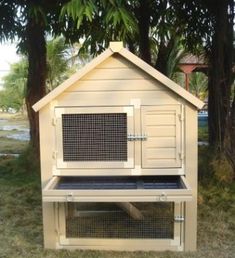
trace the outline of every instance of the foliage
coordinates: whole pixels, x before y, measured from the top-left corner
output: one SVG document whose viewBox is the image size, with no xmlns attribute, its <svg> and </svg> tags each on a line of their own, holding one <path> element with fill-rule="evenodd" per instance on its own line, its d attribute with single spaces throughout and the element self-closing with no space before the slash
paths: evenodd
<svg viewBox="0 0 235 258">
<path fill-rule="evenodd" d="M 54 39 L 47 42 L 47 87 L 48 91 L 50 91 L 60 84 L 63 81 L 67 78 L 69 70 L 70 69 L 68 60 L 72 57 L 69 56 L 69 46 L 65 43 L 65 39 L 61 37 L 59 37 Z"/>
<path fill-rule="evenodd" d="M 171 0 L 174 4 L 178 20 L 182 25 L 182 32 L 184 36 L 185 45 L 192 51 L 197 52 L 200 48 L 204 49 L 209 61 L 208 78 L 208 94 L 209 132 L 209 144 L 227 157 L 235 172 L 235 99 L 232 99 L 233 103 L 231 106 L 231 91 L 234 78 L 233 64 L 234 62 L 234 17 L 235 13 L 234 4 L 234 0 L 220 1 L 207 0 L 193 1 Z"/>
<path fill-rule="evenodd" d="M 28 63 L 26 57 L 22 56 L 20 61 L 11 65 L 10 67 L 10 71 L 3 79 L 3 91 L 0 92 L 0 106 L 2 110 L 7 112 L 13 109 L 17 112 L 20 111 L 24 112 L 24 106 L 26 94 L 26 85 L 28 73 Z M 47 91 L 50 91 L 57 86 L 69 76 L 70 72 L 75 70 L 75 67 L 72 67 L 70 63 L 71 56 L 70 48 L 72 47 L 65 43 L 65 39 L 63 37 L 59 37 L 54 39 L 47 41 L 47 82 L 46 80 Z"/>
<path fill-rule="evenodd" d="M 208 79 L 206 75 L 204 73 L 200 72 L 195 72 L 190 75 L 190 91 L 197 97 L 203 100 L 207 97 Z"/>
<path fill-rule="evenodd" d="M 221 182 L 227 183 L 228 184 L 232 182 L 234 178 L 234 173 L 233 169 L 231 165 L 226 158 L 227 157 L 223 154 L 218 154 L 220 155 L 215 156 L 212 161 L 212 167 L 214 171 L 214 173 L 217 179 Z"/>
<path fill-rule="evenodd" d="M 0 92 L 1 97 L 0 100 L 0 104 L 1 108 L 5 111 L 10 111 L 8 110 L 13 109 L 18 112 L 19 111 L 23 111 L 24 109 L 24 103 L 26 91 L 26 87 L 27 75 L 28 64 L 26 58 L 22 56 L 21 60 L 18 62 L 11 65 L 9 74 L 4 77 L 3 80 L 3 88 L 4 90 Z"/>
</svg>

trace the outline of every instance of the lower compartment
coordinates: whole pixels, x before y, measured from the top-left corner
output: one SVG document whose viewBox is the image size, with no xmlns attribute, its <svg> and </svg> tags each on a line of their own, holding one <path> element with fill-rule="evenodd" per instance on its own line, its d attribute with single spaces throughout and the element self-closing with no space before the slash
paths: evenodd
<svg viewBox="0 0 235 258">
<path fill-rule="evenodd" d="M 84 203 L 73 202 L 69 203 L 57 203 L 55 204 L 58 221 L 58 248 L 88 249 L 109 250 L 183 250 L 183 233 L 184 223 L 183 218 L 184 204 L 171 202 L 148 202 L 124 203 L 118 202 L 112 203 L 92 202 Z"/>
<path fill-rule="evenodd" d="M 159 239 L 173 238 L 174 228 L 174 207 L 172 203 L 131 203 L 130 210 L 126 211 L 122 205 L 117 203 L 80 203 L 82 204 L 75 203 L 75 205 L 71 204 L 68 205 L 68 215 L 66 218 L 66 238 L 121 238 L 125 239 L 136 238 L 155 238 Z"/>
</svg>

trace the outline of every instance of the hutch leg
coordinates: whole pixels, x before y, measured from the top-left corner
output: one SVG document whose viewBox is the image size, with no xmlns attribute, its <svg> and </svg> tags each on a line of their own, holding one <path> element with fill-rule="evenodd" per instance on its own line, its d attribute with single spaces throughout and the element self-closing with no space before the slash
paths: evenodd
<svg viewBox="0 0 235 258">
<path fill-rule="evenodd" d="M 44 241 L 44 247 L 48 249 L 56 249 L 56 240 L 57 234 L 55 228 L 56 230 L 55 219 L 55 213 L 54 204 L 52 203 L 43 202 L 42 206 L 43 216 L 43 223 Z"/>
</svg>

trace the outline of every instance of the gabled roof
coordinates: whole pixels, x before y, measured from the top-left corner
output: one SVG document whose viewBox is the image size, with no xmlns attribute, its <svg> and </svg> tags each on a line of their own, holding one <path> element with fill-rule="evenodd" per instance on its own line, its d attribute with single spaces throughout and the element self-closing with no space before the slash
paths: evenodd
<svg viewBox="0 0 235 258">
<path fill-rule="evenodd" d="M 203 107 L 204 103 L 180 86 L 161 73 L 129 51 L 123 47 L 122 42 L 110 42 L 110 47 L 100 55 L 94 59 L 77 72 L 48 94 L 32 106 L 35 111 L 38 111 L 47 104 L 58 96 L 68 88 L 93 69 L 98 65 L 111 56 L 115 53 L 117 53 L 135 65 L 155 79 L 174 92 L 193 105 L 199 109 Z"/>
</svg>

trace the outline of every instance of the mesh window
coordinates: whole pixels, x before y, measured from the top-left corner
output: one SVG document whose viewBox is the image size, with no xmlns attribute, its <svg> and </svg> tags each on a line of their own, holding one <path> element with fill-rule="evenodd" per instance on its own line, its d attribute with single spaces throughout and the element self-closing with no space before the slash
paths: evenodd
<svg viewBox="0 0 235 258">
<path fill-rule="evenodd" d="M 62 117 L 63 149 L 63 157 L 64 161 L 127 161 L 127 118 L 126 113 L 100 113 L 98 114 L 63 114 Z"/>
<path fill-rule="evenodd" d="M 155 239 L 172 239 L 174 236 L 174 203 L 131 203 L 142 213 L 142 218 L 140 219 L 133 218 L 129 213 L 125 211 L 116 203 L 68 203 L 66 223 L 66 238 L 121 238 L 128 239 L 132 238 Z"/>
</svg>

